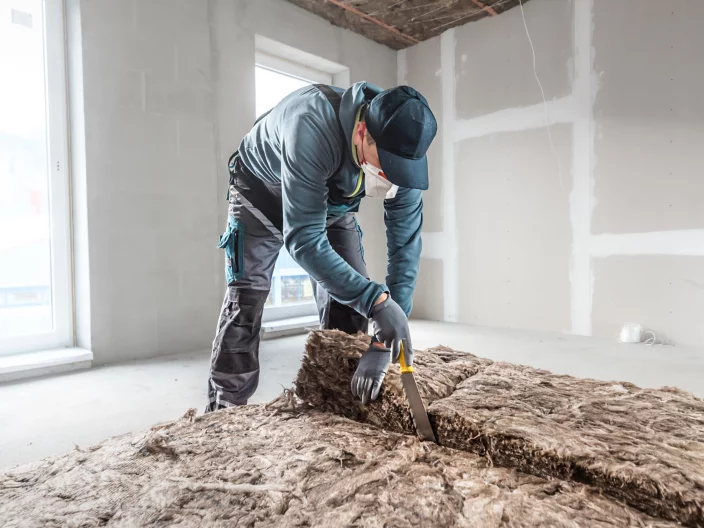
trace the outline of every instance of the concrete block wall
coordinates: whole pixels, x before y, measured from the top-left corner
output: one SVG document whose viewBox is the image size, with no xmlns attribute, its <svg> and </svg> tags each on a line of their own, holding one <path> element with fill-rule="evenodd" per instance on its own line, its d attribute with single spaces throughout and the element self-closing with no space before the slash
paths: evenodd
<svg viewBox="0 0 704 528">
<path fill-rule="evenodd" d="M 427 193 L 421 278 L 437 287 L 420 287 L 416 295 L 414 316 L 439 320 L 617 338 L 621 325 L 635 320 L 670 343 L 704 346 L 704 208 L 704 177 L 700 175 L 704 104 L 701 98 L 704 68 L 698 56 L 704 42 L 698 27 L 704 16 L 704 4 L 695 0 L 565 0 L 531 0 L 523 10 L 536 55 L 536 68 L 548 104 L 544 102 L 533 72 L 533 58 L 520 8 L 458 28 L 399 53 L 399 81 L 419 86 L 436 110 L 441 125 L 432 160 L 431 190 Z"/>
<path fill-rule="evenodd" d="M 98 363 L 210 348 L 224 287 L 223 257 L 216 245 L 226 219 L 227 160 L 255 119 L 254 62 L 255 38 L 258 34 L 349 67 L 351 81 L 368 80 L 387 87 L 395 84 L 396 52 L 342 30 L 282 0 L 67 0 L 74 203 L 77 285 L 78 345 L 92 349 Z M 374 235 L 377 210 L 371 208 L 362 213 L 362 224 L 372 226 L 371 247 L 382 240 Z"/>
</svg>

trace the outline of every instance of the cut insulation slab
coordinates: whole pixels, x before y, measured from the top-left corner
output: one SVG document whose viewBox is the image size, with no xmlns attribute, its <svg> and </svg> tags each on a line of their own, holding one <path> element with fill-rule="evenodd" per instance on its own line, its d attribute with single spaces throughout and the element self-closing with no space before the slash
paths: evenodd
<svg viewBox="0 0 704 528">
<path fill-rule="evenodd" d="M 651 518 L 580 483 L 542 478 L 492 466 L 486 457 L 446 448 L 309 408 L 297 408 L 290 394 L 267 406 L 252 406 L 219 411 L 196 419 L 191 411 L 179 421 L 157 426 L 146 433 L 115 438 L 93 447 L 0 473 L 0 526 L 5 528 L 32 527 L 244 527 L 396 527 L 596 527 L 613 526 L 664 527 L 676 524 Z"/>
<path fill-rule="evenodd" d="M 511 467 L 541 477 L 580 482 L 653 516 L 672 520 L 688 526 L 704 526 L 704 401 L 676 388 L 642 389 L 628 383 L 598 381 L 558 375 L 524 366 L 495 362 L 443 347 L 415 353 L 416 378 L 439 444 L 478 454 L 497 466 Z M 367 336 L 351 336 L 335 331 L 311 332 L 296 383 L 296 394 L 316 408 L 398 432 L 413 433 L 414 429 L 403 395 L 397 366 L 392 366 L 386 378 L 379 400 L 365 407 L 351 396 L 349 387 L 359 356 L 368 346 Z"/>
</svg>

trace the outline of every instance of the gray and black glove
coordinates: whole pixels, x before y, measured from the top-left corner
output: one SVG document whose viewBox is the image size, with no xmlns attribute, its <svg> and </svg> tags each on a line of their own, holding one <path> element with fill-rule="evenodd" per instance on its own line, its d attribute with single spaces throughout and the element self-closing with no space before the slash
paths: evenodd
<svg viewBox="0 0 704 528">
<path fill-rule="evenodd" d="M 373 340 L 366 352 L 363 353 L 351 382 L 351 391 L 354 396 L 361 399 L 362 403 L 366 405 L 370 401 L 374 400 L 378 397 L 382 383 L 390 365 L 391 361 L 391 350 L 382 346 Z"/>
<path fill-rule="evenodd" d="M 374 306 L 371 312 L 370 318 L 373 336 L 386 347 L 391 349 L 393 363 L 398 362 L 400 353 L 401 344 L 403 342 L 405 362 L 410 366 L 413 362 L 413 351 L 408 323 L 408 319 L 402 308 L 389 296 L 386 300 Z"/>
</svg>

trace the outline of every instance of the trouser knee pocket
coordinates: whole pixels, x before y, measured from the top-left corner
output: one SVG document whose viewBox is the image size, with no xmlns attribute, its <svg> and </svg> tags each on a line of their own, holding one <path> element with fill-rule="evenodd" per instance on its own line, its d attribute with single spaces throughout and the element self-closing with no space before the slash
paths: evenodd
<svg viewBox="0 0 704 528">
<path fill-rule="evenodd" d="M 258 357 L 259 335 L 263 308 L 268 292 L 264 291 L 229 287 L 228 297 L 222 311 L 220 320 L 219 329 L 213 344 L 213 364 L 219 372 L 234 373 L 250 372 L 258 369 Z"/>
</svg>

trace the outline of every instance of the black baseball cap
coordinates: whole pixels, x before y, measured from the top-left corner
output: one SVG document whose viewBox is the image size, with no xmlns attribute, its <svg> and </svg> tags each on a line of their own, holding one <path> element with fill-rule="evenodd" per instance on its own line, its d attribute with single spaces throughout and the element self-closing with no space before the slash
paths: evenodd
<svg viewBox="0 0 704 528">
<path fill-rule="evenodd" d="M 368 131 L 375 141 L 382 170 L 390 182 L 401 187 L 425 190 L 428 188 L 428 166 L 426 153 L 437 132 L 436 120 L 426 100 L 419 92 L 408 86 L 400 86 L 382 92 L 373 98 L 369 104 L 365 117 Z"/>
</svg>

